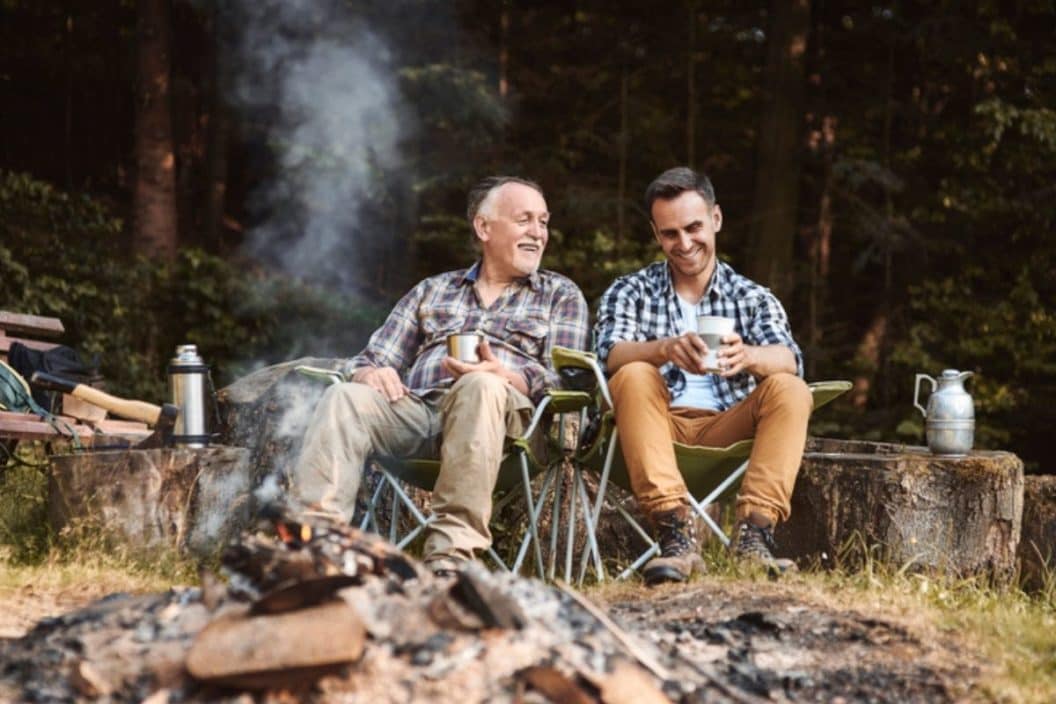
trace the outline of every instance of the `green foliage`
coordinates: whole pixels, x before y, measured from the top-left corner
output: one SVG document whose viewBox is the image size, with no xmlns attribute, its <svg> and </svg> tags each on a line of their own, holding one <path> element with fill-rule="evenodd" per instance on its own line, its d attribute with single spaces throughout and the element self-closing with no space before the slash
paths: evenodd
<svg viewBox="0 0 1056 704">
<path fill-rule="evenodd" d="M 47 520 L 47 478 L 39 464 L 44 458 L 40 449 L 23 443 L 18 449 L 17 459 L 8 460 L 8 456 L 0 452 L 0 530 L 0 544 L 6 547 L 5 553 L 8 561 L 18 564 L 32 563 L 42 560 L 52 545 L 52 537 Z"/>
<path fill-rule="evenodd" d="M 63 341 L 88 356 L 99 355 L 111 392 L 156 401 L 167 398 L 165 367 L 178 343 L 197 343 L 219 386 L 259 365 L 303 355 L 349 356 L 358 350 L 367 335 L 385 313 L 383 309 L 342 299 L 296 282 L 194 249 L 183 249 L 174 262 L 153 261 L 129 254 L 121 239 L 122 223 L 97 201 L 65 193 L 23 174 L 0 172 L 0 294 L 5 310 L 60 317 L 67 328 Z"/>
<path fill-rule="evenodd" d="M 976 445 L 985 448 L 1017 447 L 1029 457 L 1044 457 L 1046 436 L 1056 419 L 1056 317 L 1044 292 L 1052 272 L 1021 270 L 1013 281 L 997 287 L 986 280 L 993 273 L 982 267 L 970 267 L 958 275 L 922 283 L 911 288 L 912 321 L 907 338 L 896 347 L 892 359 L 908 381 L 916 370 L 937 373 L 946 366 L 975 372 L 976 376 L 969 387 L 976 404 Z M 916 410 L 906 409 L 914 420 L 920 420 Z"/>
</svg>

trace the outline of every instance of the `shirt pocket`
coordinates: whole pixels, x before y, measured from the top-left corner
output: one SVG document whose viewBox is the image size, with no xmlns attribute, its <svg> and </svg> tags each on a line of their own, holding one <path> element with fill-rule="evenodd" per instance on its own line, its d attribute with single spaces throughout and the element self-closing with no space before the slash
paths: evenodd
<svg viewBox="0 0 1056 704">
<path fill-rule="evenodd" d="M 423 334 L 423 349 L 428 348 L 439 342 L 445 342 L 449 335 L 459 331 L 465 317 L 441 308 L 437 308 L 429 311 L 426 315 L 422 316 L 421 323 Z"/>
<path fill-rule="evenodd" d="M 511 318 L 506 324 L 507 342 L 531 358 L 541 361 L 550 327 L 544 320 L 532 318 Z"/>
</svg>

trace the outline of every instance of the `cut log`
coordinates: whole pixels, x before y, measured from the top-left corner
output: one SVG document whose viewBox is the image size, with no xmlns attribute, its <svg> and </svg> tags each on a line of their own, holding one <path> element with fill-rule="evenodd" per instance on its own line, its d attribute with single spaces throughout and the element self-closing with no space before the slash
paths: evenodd
<svg viewBox="0 0 1056 704">
<path fill-rule="evenodd" d="M 1048 475 L 1033 475 L 1025 477 L 1025 482 L 1022 533 L 1017 555 L 1020 565 L 1022 586 L 1026 589 L 1033 590 L 1042 589 L 1056 567 L 1056 476 Z"/>
<path fill-rule="evenodd" d="M 1004 581 L 1014 574 L 1016 549 L 1020 539 L 1024 484 L 1023 466 L 1019 458 L 1009 452 L 975 451 L 964 457 L 944 457 L 931 454 L 926 448 L 873 442 L 813 439 L 809 442 L 794 489 L 791 519 L 776 530 L 781 555 L 803 561 L 818 559 L 824 564 L 858 562 L 866 556 L 881 559 L 895 567 L 937 570 L 956 576 L 983 575 Z"/>
<path fill-rule="evenodd" d="M 337 666 L 357 660 L 364 651 L 366 635 L 362 621 L 347 603 L 339 600 L 321 605 L 280 614 L 248 617 L 243 615 L 217 618 L 199 633 L 188 653 L 186 664 L 189 674 L 200 680 L 250 689 L 266 689 L 277 684 L 287 686 L 300 679 L 310 681 Z"/>
<path fill-rule="evenodd" d="M 49 483 L 49 519 L 56 532 L 69 527 L 104 532 L 106 538 L 122 540 L 136 550 L 172 548 L 203 557 L 209 557 L 248 523 L 251 491 L 248 470 L 248 451 L 241 448 L 215 446 L 197 450 L 182 448 L 96 452 L 52 456 Z"/>
</svg>

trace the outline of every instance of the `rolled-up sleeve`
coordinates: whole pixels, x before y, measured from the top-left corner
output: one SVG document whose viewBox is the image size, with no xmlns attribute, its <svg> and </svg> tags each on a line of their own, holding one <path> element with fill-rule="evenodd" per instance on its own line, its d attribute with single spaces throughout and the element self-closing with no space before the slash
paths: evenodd
<svg viewBox="0 0 1056 704">
<path fill-rule="evenodd" d="M 403 377 L 413 360 L 420 343 L 421 335 L 419 323 L 419 307 L 424 295 L 426 282 L 421 282 L 399 300 L 381 327 L 374 331 L 363 351 L 351 359 L 345 366 L 344 371 L 347 377 L 362 367 L 392 367 Z"/>
<path fill-rule="evenodd" d="M 796 360 L 797 376 L 804 377 L 804 365 L 802 352 L 793 337 L 786 312 L 778 299 L 768 290 L 765 295 L 760 296 L 759 303 L 752 318 L 745 343 L 761 346 L 774 344 L 787 346 L 793 353 Z"/>
</svg>

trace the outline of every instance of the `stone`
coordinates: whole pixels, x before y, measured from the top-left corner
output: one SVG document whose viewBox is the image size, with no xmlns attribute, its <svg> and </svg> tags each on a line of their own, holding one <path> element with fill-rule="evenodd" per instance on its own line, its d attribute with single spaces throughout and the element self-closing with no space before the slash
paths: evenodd
<svg viewBox="0 0 1056 704">
<path fill-rule="evenodd" d="M 791 518 L 775 531 L 781 556 L 807 562 L 819 558 L 823 564 L 858 562 L 867 556 L 884 561 L 895 568 L 934 570 L 957 576 L 984 575 L 1003 582 L 1015 573 L 1016 548 L 1020 540 L 1024 485 L 1023 464 L 1013 453 L 979 450 L 957 458 L 932 455 L 927 448 L 895 444 L 813 438 L 809 441 L 793 493 Z"/>
</svg>

